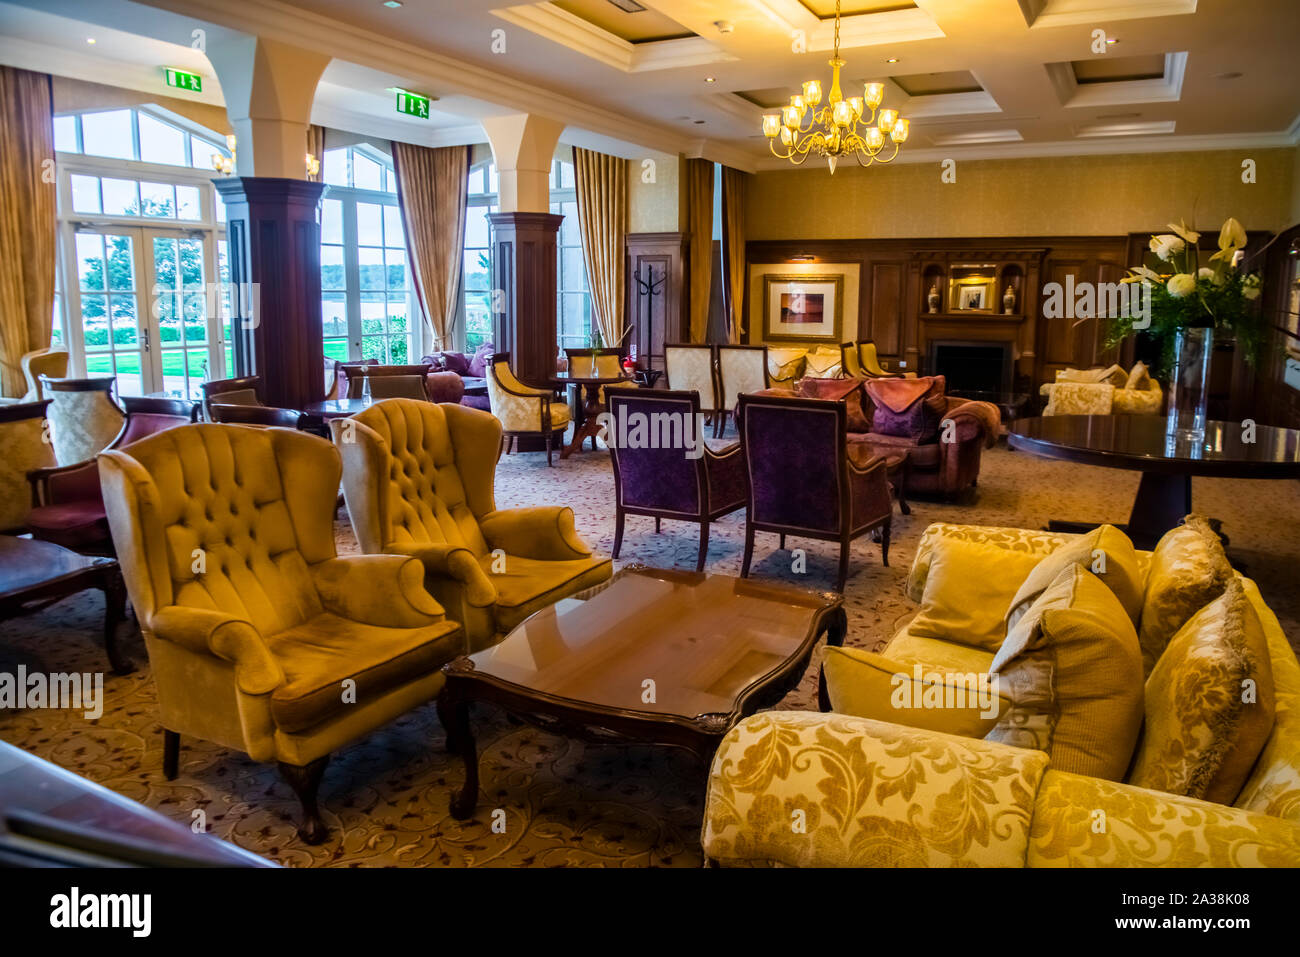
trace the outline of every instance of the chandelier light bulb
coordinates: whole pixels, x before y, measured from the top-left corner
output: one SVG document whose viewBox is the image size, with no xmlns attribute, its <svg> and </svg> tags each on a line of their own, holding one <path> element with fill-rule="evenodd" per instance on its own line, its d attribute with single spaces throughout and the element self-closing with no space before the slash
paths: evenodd
<svg viewBox="0 0 1300 957">
<path fill-rule="evenodd" d="M 822 96 L 821 84 L 816 80 L 811 80 L 803 83 L 803 101 L 810 106 L 814 108 L 820 103 Z"/>
<path fill-rule="evenodd" d="M 845 100 L 840 100 L 834 104 L 833 111 L 833 118 L 838 127 L 848 127 L 854 124 L 856 118 L 854 115 L 852 104 Z"/>
<path fill-rule="evenodd" d="M 883 102 L 885 89 L 883 83 L 866 83 L 864 89 L 864 96 L 867 106 L 873 110 L 875 109 Z"/>
<path fill-rule="evenodd" d="M 891 131 L 899 117 L 897 111 L 892 109 L 886 109 L 879 112 L 878 126 L 882 132 L 887 133 Z"/>
<path fill-rule="evenodd" d="M 848 102 L 852 107 L 855 120 L 861 120 L 864 108 L 864 98 L 855 96 L 848 99 Z"/>
<path fill-rule="evenodd" d="M 867 130 L 866 140 L 868 147 L 873 153 L 883 148 L 884 136 L 881 130 L 876 127 L 872 127 Z"/>
<path fill-rule="evenodd" d="M 801 113 L 802 111 L 793 106 L 788 106 L 783 108 L 783 118 L 784 126 L 790 129 L 795 129 L 800 125 Z"/>
<path fill-rule="evenodd" d="M 910 121 L 901 117 L 895 123 L 891 135 L 891 139 L 897 144 L 901 144 L 907 140 L 910 126 Z"/>
<path fill-rule="evenodd" d="M 763 116 L 763 131 L 765 136 L 769 138 L 773 138 L 777 136 L 781 128 L 781 116 L 778 114 L 767 114 Z"/>
</svg>

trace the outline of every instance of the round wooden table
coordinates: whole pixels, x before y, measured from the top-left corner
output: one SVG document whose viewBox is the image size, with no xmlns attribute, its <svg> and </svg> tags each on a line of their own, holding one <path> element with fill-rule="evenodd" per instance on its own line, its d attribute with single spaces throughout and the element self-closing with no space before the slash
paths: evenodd
<svg viewBox="0 0 1300 957">
<path fill-rule="evenodd" d="M 1068 415 L 1019 419 L 1012 424 L 1007 440 L 1011 448 L 1087 465 L 1141 471 L 1142 476 L 1125 531 L 1139 548 L 1152 548 L 1159 538 L 1192 511 L 1192 476 L 1261 479 L 1300 479 L 1300 430 L 1211 420 L 1207 425 L 1205 441 L 1195 445 L 1166 432 L 1166 417 L 1151 415 Z M 1050 529 L 1067 532 L 1095 526 L 1053 520 Z"/>
<path fill-rule="evenodd" d="M 596 436 L 599 430 L 598 416 L 604 409 L 600 399 L 600 391 L 603 386 L 613 385 L 633 381 L 625 375 L 611 376 L 577 376 L 561 373 L 554 380 L 557 387 L 576 386 L 582 391 L 582 415 L 575 423 L 573 438 L 560 452 L 561 459 L 567 459 L 572 452 L 580 449 L 584 440 L 591 436 L 594 449 Z"/>
<path fill-rule="evenodd" d="M 373 404 L 373 399 L 366 397 L 357 397 L 322 401 L 306 405 L 302 411 L 307 414 L 327 421 L 331 419 L 351 416 L 365 410 Z"/>
</svg>

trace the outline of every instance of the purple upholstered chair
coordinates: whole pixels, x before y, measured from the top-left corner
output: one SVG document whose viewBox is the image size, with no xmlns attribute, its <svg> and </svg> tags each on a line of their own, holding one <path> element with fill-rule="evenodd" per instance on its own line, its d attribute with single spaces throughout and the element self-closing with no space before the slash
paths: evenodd
<svg viewBox="0 0 1300 957">
<path fill-rule="evenodd" d="M 718 454 L 704 446 L 699 392 L 683 391 L 618 389 L 609 391 L 607 400 L 615 425 L 626 423 L 626 434 L 610 435 L 605 439 L 611 453 L 616 489 L 616 527 L 613 556 L 619 557 L 626 514 L 653 516 L 657 532 L 663 517 L 700 524 L 697 572 L 704 569 L 711 521 L 743 507 L 747 498 L 741 449 L 736 445 Z M 683 437 L 689 435 L 703 454 L 690 459 Z M 644 439 L 636 442 L 636 423 L 644 424 Z"/>
<path fill-rule="evenodd" d="M 64 466 L 33 470 L 28 474 L 35 504 L 27 523 L 34 537 L 79 551 L 94 554 L 114 554 L 102 497 L 97 462 L 93 459 Z M 121 431 L 106 448 L 121 448 L 155 433 L 199 420 L 200 403 L 192 400 L 149 397 L 119 397 L 126 415 Z"/>
<path fill-rule="evenodd" d="M 778 532 L 782 549 L 787 534 L 841 543 L 837 590 L 842 591 L 847 577 L 851 540 L 879 528 L 883 565 L 888 565 L 892 505 L 885 460 L 872 457 L 868 448 L 846 443 L 847 411 L 845 402 L 784 396 L 742 394 L 739 398 L 738 419 L 749 484 L 748 512 L 742 578 L 749 575 L 756 531 Z"/>
</svg>

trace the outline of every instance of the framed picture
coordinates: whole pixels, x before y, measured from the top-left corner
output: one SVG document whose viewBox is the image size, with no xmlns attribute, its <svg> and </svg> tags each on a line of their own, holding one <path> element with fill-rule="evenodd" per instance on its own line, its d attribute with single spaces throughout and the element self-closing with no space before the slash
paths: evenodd
<svg viewBox="0 0 1300 957">
<path fill-rule="evenodd" d="M 765 341 L 791 341 L 822 340 L 839 344 L 841 336 L 844 275 L 805 276 L 764 275 L 763 337 Z"/>
<path fill-rule="evenodd" d="M 961 286 L 958 308 L 964 310 L 978 310 L 986 308 L 984 300 L 986 291 L 984 286 Z"/>
<path fill-rule="evenodd" d="M 950 278 L 949 307 L 952 311 L 971 311 L 992 312 L 995 306 L 996 290 L 996 276 L 992 274 L 976 273 L 956 276 Z"/>
</svg>

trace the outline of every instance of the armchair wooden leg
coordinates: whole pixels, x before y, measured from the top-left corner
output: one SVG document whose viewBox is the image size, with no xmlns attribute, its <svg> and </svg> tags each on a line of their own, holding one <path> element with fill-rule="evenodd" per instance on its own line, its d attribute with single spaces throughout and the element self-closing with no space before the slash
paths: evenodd
<svg viewBox="0 0 1300 957">
<path fill-rule="evenodd" d="M 779 540 L 779 550 L 785 550 L 786 546 L 786 533 L 780 533 Z"/>
<path fill-rule="evenodd" d="M 298 835 L 308 845 L 317 845 L 325 841 L 329 835 L 328 829 L 320 817 L 317 801 L 317 794 L 322 777 L 329 760 L 328 754 L 304 766 L 293 765 L 282 762 L 278 765 L 281 776 L 290 786 L 298 797 L 302 807 L 302 821 L 298 829 Z"/>
<path fill-rule="evenodd" d="M 887 520 L 881 530 L 882 566 L 889 567 L 888 557 L 891 535 L 891 520 Z"/>
<path fill-rule="evenodd" d="M 661 517 L 657 516 L 655 518 L 655 530 L 656 534 L 659 534 L 661 530 Z"/>
<path fill-rule="evenodd" d="M 180 736 L 178 732 L 164 729 L 164 742 L 163 769 L 164 777 L 168 780 L 174 780 L 178 774 L 178 768 L 180 744 Z"/>
<path fill-rule="evenodd" d="M 545 436 L 546 459 L 548 467 L 552 466 L 552 444 L 553 434 L 548 431 Z"/>
<path fill-rule="evenodd" d="M 701 523 L 699 548 L 696 572 L 702 572 L 704 568 L 707 554 L 709 538 L 710 522 L 706 520 Z"/>
<path fill-rule="evenodd" d="M 612 552 L 613 558 L 617 559 L 620 553 L 624 530 L 625 514 L 621 507 L 616 506 L 616 525 L 614 541 Z"/>
<path fill-rule="evenodd" d="M 747 578 L 749 574 L 754 545 L 754 531 L 753 526 L 747 523 L 746 532 L 746 539 L 741 574 L 741 578 Z"/>
</svg>

